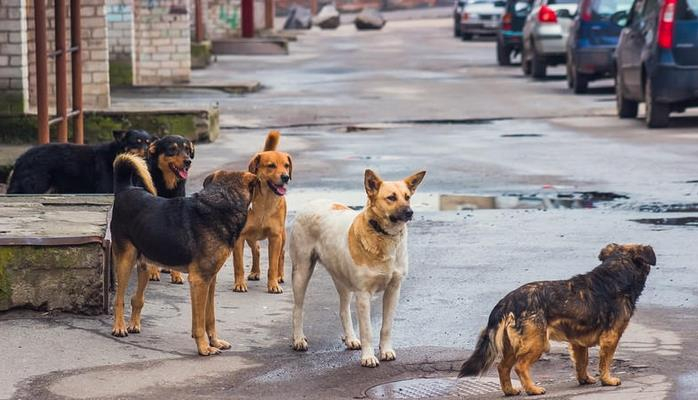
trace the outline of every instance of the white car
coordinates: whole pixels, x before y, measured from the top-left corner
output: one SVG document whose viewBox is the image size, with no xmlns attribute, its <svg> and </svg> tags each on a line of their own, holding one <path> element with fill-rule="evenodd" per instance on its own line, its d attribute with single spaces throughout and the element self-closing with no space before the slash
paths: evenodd
<svg viewBox="0 0 698 400">
<path fill-rule="evenodd" d="M 505 9 L 505 1 L 501 0 L 473 0 L 465 2 L 460 15 L 460 33 L 463 40 L 469 40 L 475 35 L 496 35 Z"/>
<path fill-rule="evenodd" d="M 538 79 L 545 78 L 548 65 L 566 64 L 566 45 L 573 19 L 577 12 L 577 0 L 536 0 L 533 5 L 532 10 L 528 16 L 523 29 L 522 69 L 524 73 Z"/>
</svg>

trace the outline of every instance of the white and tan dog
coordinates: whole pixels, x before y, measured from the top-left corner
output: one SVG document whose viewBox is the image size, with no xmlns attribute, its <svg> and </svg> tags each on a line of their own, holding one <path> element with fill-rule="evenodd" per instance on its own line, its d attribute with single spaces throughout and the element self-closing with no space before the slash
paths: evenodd
<svg viewBox="0 0 698 400">
<path fill-rule="evenodd" d="M 379 347 L 381 360 L 390 361 L 397 358 L 391 342 L 392 324 L 399 297 L 401 282 L 408 272 L 407 241 L 406 223 L 412 219 L 413 213 L 409 200 L 427 172 L 422 171 L 401 181 L 383 182 L 372 170 L 366 170 L 364 183 L 368 198 L 366 207 L 359 213 L 343 205 L 325 201 L 313 201 L 309 209 L 296 217 L 290 237 L 290 248 L 293 270 L 294 309 L 293 314 L 293 348 L 297 351 L 306 351 L 309 343 L 303 332 L 303 307 L 306 289 L 316 262 L 322 263 L 333 278 L 340 300 L 340 315 L 344 332 L 343 341 L 348 349 L 362 350 L 361 365 L 367 367 L 377 367 L 380 361 L 375 357 L 372 339 L 370 300 L 374 294 L 383 291 L 383 313 Z M 360 333 L 360 341 L 356 338 L 350 313 L 350 301 L 355 293 Z"/>
</svg>

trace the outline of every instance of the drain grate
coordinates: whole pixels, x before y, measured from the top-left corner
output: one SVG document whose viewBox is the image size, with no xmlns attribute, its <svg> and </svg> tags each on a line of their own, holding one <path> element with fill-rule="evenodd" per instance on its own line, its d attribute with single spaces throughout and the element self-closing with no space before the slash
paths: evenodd
<svg viewBox="0 0 698 400">
<path fill-rule="evenodd" d="M 420 399 L 429 398 L 462 397 L 500 392 L 500 387 L 499 380 L 495 378 L 482 377 L 484 378 L 465 378 L 461 379 L 449 378 L 424 378 L 405 380 L 378 385 L 371 388 L 366 391 L 367 397 L 371 399 Z M 519 382 L 513 382 L 515 387 Z"/>
</svg>

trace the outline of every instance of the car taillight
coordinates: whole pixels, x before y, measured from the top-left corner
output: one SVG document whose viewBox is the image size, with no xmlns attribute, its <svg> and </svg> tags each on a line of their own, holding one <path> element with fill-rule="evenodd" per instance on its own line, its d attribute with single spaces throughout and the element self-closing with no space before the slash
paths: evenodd
<svg viewBox="0 0 698 400">
<path fill-rule="evenodd" d="M 507 13 L 503 15 L 502 20 L 502 30 L 511 30 L 512 28 L 512 18 L 513 20 L 512 14 L 508 13 Z"/>
<path fill-rule="evenodd" d="M 538 15 L 538 18 L 540 22 L 545 23 L 557 23 L 557 17 L 555 11 L 548 7 L 544 5 L 540 8 Z"/>
<path fill-rule="evenodd" d="M 590 22 L 592 19 L 592 0 L 582 0 L 581 7 L 580 5 L 581 10 L 580 15 L 581 20 L 585 22 Z"/>
<path fill-rule="evenodd" d="M 463 22 L 464 21 L 468 20 L 469 16 L 468 13 L 464 12 L 463 13 L 461 18 Z"/>
<path fill-rule="evenodd" d="M 676 0 L 665 0 L 660 13 L 660 18 L 658 32 L 658 43 L 661 48 L 669 49 L 672 48 L 673 42 L 673 37 L 675 13 Z"/>
</svg>

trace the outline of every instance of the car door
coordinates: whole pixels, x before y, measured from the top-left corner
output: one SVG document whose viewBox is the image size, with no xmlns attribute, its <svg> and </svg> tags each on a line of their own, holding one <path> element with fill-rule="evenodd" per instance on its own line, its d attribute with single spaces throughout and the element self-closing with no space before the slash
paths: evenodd
<svg viewBox="0 0 698 400">
<path fill-rule="evenodd" d="M 644 40 L 642 32 L 646 23 L 642 17 L 642 12 L 648 0 L 635 0 L 631 10 L 629 18 L 626 27 L 622 30 L 617 53 L 619 70 L 618 73 L 622 75 L 621 78 L 627 97 L 638 100 L 642 98 L 642 78 L 641 74 L 642 68 L 641 56 L 644 45 Z"/>
</svg>

